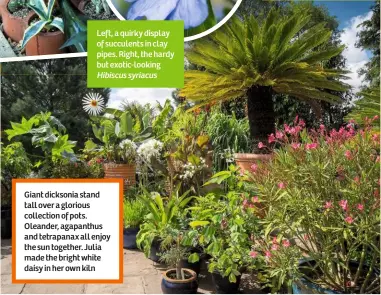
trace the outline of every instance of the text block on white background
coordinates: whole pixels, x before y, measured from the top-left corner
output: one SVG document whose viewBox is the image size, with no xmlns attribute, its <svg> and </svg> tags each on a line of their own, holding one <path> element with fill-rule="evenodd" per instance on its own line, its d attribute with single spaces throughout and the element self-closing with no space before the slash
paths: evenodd
<svg viewBox="0 0 381 295">
<path fill-rule="evenodd" d="M 13 282 L 27 282 L 31 283 L 52 282 L 90 282 L 94 283 L 117 282 L 122 282 L 123 275 L 122 268 L 123 255 L 122 244 L 122 215 L 123 185 L 122 180 L 105 179 L 89 180 L 58 180 L 27 179 L 23 180 L 14 180 L 13 187 L 13 234 Z"/>
</svg>

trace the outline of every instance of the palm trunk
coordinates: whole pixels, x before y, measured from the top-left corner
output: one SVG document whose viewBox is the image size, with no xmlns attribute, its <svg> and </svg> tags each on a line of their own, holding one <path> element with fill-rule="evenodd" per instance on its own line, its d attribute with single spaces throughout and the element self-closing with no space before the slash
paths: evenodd
<svg viewBox="0 0 381 295">
<path fill-rule="evenodd" d="M 268 135 L 275 132 L 275 115 L 272 97 L 273 92 L 271 87 L 258 87 L 252 86 L 247 92 L 247 113 L 249 121 L 250 133 L 251 139 L 253 143 L 254 153 L 265 153 L 268 149 L 258 149 L 258 143 L 262 142 L 268 146 L 267 142 Z"/>
</svg>

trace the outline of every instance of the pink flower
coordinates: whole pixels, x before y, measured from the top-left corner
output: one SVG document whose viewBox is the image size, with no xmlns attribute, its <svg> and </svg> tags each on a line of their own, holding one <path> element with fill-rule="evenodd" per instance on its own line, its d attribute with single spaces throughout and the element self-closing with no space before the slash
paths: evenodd
<svg viewBox="0 0 381 295">
<path fill-rule="evenodd" d="M 375 134 L 373 135 L 372 136 L 372 140 L 376 142 L 380 141 L 379 140 L 379 134 Z"/>
<path fill-rule="evenodd" d="M 312 143 L 310 144 L 306 144 L 305 149 L 308 150 L 316 149 L 318 145 L 317 143 Z"/>
<path fill-rule="evenodd" d="M 339 202 L 339 206 L 345 211 L 349 210 L 348 209 L 348 201 L 346 200 L 340 200 Z"/>
<path fill-rule="evenodd" d="M 357 204 L 357 206 L 356 206 L 359 211 L 363 211 L 364 209 L 364 205 L 362 204 Z"/>
<path fill-rule="evenodd" d="M 373 118 L 373 120 L 378 120 L 379 118 L 378 114 L 377 116 L 376 114 Z"/>
<path fill-rule="evenodd" d="M 377 156 L 376 159 L 376 161 L 374 162 L 379 163 L 380 161 L 380 156 Z"/>
<path fill-rule="evenodd" d="M 326 201 L 325 205 L 324 206 L 325 209 L 329 209 L 333 207 L 333 203 L 330 201 Z"/>
<path fill-rule="evenodd" d="M 278 188 L 280 189 L 284 189 L 286 186 L 284 182 L 280 182 L 279 184 L 278 182 Z"/>
<path fill-rule="evenodd" d="M 268 138 L 268 143 L 272 143 L 275 142 L 276 139 L 273 133 L 271 133 Z"/>
<path fill-rule="evenodd" d="M 261 142 L 258 143 L 258 148 L 261 149 L 265 147 L 265 145 Z"/>
<path fill-rule="evenodd" d="M 351 151 L 347 150 L 346 150 L 344 154 L 345 156 L 348 160 L 352 158 L 352 156 Z"/>
<path fill-rule="evenodd" d="M 360 177 L 359 176 L 355 176 L 354 178 L 354 182 L 357 184 L 360 184 Z"/>
<path fill-rule="evenodd" d="M 246 199 L 244 199 L 243 204 L 244 207 L 247 207 L 248 205 L 248 200 Z"/>
<path fill-rule="evenodd" d="M 291 147 L 295 150 L 299 149 L 301 144 L 299 143 L 293 143 L 292 142 Z"/>
<path fill-rule="evenodd" d="M 252 258 L 256 258 L 258 254 L 259 253 L 255 251 L 251 251 L 249 254 Z"/>
<path fill-rule="evenodd" d="M 291 245 L 289 241 L 290 240 L 283 240 L 282 243 L 283 246 L 287 248 L 288 247 Z"/>
<path fill-rule="evenodd" d="M 271 250 L 276 251 L 279 249 L 279 245 L 277 244 L 273 244 L 271 248 Z"/>
<path fill-rule="evenodd" d="M 277 237 L 276 235 L 274 238 L 273 236 L 272 243 L 274 244 L 278 244 Z"/>
<path fill-rule="evenodd" d="M 298 125 L 302 127 L 305 127 L 305 121 L 302 119 L 300 119 Z"/>
<path fill-rule="evenodd" d="M 276 136 L 277 139 L 282 139 L 284 135 L 283 132 L 279 131 L 277 131 L 275 136 Z"/>
<path fill-rule="evenodd" d="M 320 124 L 319 128 L 321 129 L 319 130 L 323 130 L 321 131 L 325 130 L 325 126 L 322 124 Z"/>
<path fill-rule="evenodd" d="M 258 196 L 253 196 L 252 199 L 253 204 L 254 203 L 258 203 L 259 201 L 259 200 Z"/>
<path fill-rule="evenodd" d="M 256 164 L 252 164 L 250 167 L 252 171 L 252 172 L 256 172 L 256 171 L 258 167 L 258 165 Z"/>
<path fill-rule="evenodd" d="M 347 216 L 344 220 L 345 220 L 345 222 L 349 223 L 347 224 L 352 224 L 354 220 L 353 219 L 351 216 Z"/>
<path fill-rule="evenodd" d="M 265 252 L 265 256 L 266 258 L 270 258 L 272 256 L 270 251 L 268 250 L 266 251 Z"/>
</svg>

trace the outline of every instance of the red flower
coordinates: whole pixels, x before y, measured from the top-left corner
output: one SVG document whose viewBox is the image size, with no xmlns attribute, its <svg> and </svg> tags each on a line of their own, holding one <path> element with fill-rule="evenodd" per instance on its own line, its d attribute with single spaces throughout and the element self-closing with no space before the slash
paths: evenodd
<svg viewBox="0 0 381 295">
<path fill-rule="evenodd" d="M 360 184 L 360 177 L 359 176 L 355 176 L 354 178 L 354 182 L 357 184 Z"/>
<path fill-rule="evenodd" d="M 271 133 L 268 138 L 268 143 L 272 143 L 275 142 L 276 139 L 273 133 Z"/>
<path fill-rule="evenodd" d="M 259 200 L 258 196 L 253 196 L 252 199 L 253 204 L 254 203 L 258 203 L 259 201 Z"/>
<path fill-rule="evenodd" d="M 286 187 L 285 183 L 281 182 L 279 183 L 278 184 L 278 188 L 283 189 Z"/>
<path fill-rule="evenodd" d="M 310 144 L 306 144 L 305 149 L 308 150 L 316 149 L 318 145 L 317 143 L 312 143 Z"/>
<path fill-rule="evenodd" d="M 278 244 L 277 237 L 278 236 L 274 236 L 272 240 L 273 245 L 274 244 Z"/>
<path fill-rule="evenodd" d="M 351 216 L 347 216 L 344 220 L 349 224 L 352 224 L 354 220 L 353 219 Z"/>
<path fill-rule="evenodd" d="M 258 148 L 261 149 L 265 147 L 267 147 L 261 142 L 258 143 Z"/>
<path fill-rule="evenodd" d="M 259 253 L 255 251 L 251 251 L 249 254 L 252 258 L 256 258 L 258 254 Z"/>
<path fill-rule="evenodd" d="M 324 206 L 325 209 L 329 209 L 333 207 L 333 203 L 330 201 L 326 201 L 325 205 Z"/>
<path fill-rule="evenodd" d="M 299 149 L 301 144 L 299 143 L 293 143 L 292 142 L 291 147 L 295 150 Z"/>
<path fill-rule="evenodd" d="M 348 209 L 348 201 L 346 200 L 340 200 L 339 202 L 339 206 L 345 211 L 349 210 Z"/>
<path fill-rule="evenodd" d="M 282 139 L 284 135 L 283 132 L 279 131 L 277 131 L 275 136 L 276 136 L 277 139 Z"/>
<path fill-rule="evenodd" d="M 347 150 L 346 150 L 344 154 L 347 159 L 350 160 L 352 157 L 351 151 Z"/>
<path fill-rule="evenodd" d="M 291 245 L 289 241 L 290 240 L 283 240 L 282 245 L 287 248 L 288 247 Z"/>
<path fill-rule="evenodd" d="M 271 248 L 271 250 L 276 251 L 279 249 L 279 245 L 277 244 L 273 244 Z"/>
<path fill-rule="evenodd" d="M 252 172 L 256 172 L 256 171 L 258 167 L 258 165 L 256 164 L 252 164 L 250 167 L 252 171 Z"/>
<path fill-rule="evenodd" d="M 359 211 L 363 211 L 364 209 L 364 205 L 362 204 L 357 204 L 357 206 L 356 206 Z"/>
<path fill-rule="evenodd" d="M 266 253 L 265 254 L 266 258 L 270 258 L 272 256 L 270 251 L 268 250 L 264 252 Z"/>
</svg>

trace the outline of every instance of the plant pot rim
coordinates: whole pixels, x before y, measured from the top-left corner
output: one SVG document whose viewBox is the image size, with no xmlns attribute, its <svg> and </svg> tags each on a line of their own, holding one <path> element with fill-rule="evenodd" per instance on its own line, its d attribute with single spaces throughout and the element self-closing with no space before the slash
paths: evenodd
<svg viewBox="0 0 381 295">
<path fill-rule="evenodd" d="M 195 280 L 197 280 L 197 274 L 193 270 L 186 268 L 181 268 L 185 271 L 183 272 L 188 272 L 192 277 L 187 279 L 181 280 L 176 279 L 172 279 L 167 276 L 167 274 L 171 272 L 175 272 L 176 274 L 176 269 L 174 268 L 170 269 L 169 269 L 163 273 L 163 276 L 164 280 L 165 280 L 172 283 L 183 284 L 191 282 Z"/>
<path fill-rule="evenodd" d="M 107 166 L 118 165 L 132 166 L 136 166 L 136 164 L 134 163 L 125 163 L 109 162 L 104 162 L 105 167 L 107 164 Z"/>
<path fill-rule="evenodd" d="M 246 153 L 235 153 L 234 156 L 235 160 L 238 160 L 242 162 L 251 162 L 257 160 L 268 160 L 272 158 L 273 157 L 273 153 L 269 154 L 264 154 Z"/>
<path fill-rule="evenodd" d="M 35 13 L 32 9 L 28 8 L 29 10 L 28 14 L 24 17 L 16 16 L 10 12 L 8 8 L 8 3 L 9 5 L 10 0 L 6 0 L 4 7 L 5 8 L 4 10 L 7 14 L 8 12 L 9 17 L 14 19 L 23 20 L 27 19 L 29 24 L 29 20 Z"/>
</svg>

